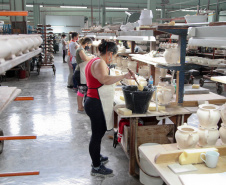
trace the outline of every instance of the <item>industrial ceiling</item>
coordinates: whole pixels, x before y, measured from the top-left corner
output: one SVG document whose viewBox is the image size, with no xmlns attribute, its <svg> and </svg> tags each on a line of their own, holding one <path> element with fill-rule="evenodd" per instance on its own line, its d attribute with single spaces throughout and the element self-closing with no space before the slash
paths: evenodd
<svg viewBox="0 0 226 185">
<path fill-rule="evenodd" d="M 126 16 L 125 11 L 131 13 L 135 12 L 139 12 L 147 7 L 148 1 L 152 2 L 156 8 L 156 16 L 157 22 L 161 18 L 170 18 L 183 16 L 187 14 L 196 14 L 197 5 L 200 4 L 200 9 L 209 9 L 218 12 L 226 10 L 226 0 L 139 0 L 140 1 L 134 0 L 77 0 L 25 0 L 29 14 L 28 20 L 32 26 L 34 5 L 40 5 L 40 13 L 41 21 L 47 15 L 82 15 L 93 21 L 94 24 L 98 24 L 101 20 L 101 11 L 102 7 L 106 7 L 106 22 L 109 23 L 121 22 L 125 21 Z M 10 10 L 10 0 L 0 0 L 0 10 Z M 1 17 L 1 20 L 9 20 L 9 17 Z M 164 9 L 165 14 L 161 16 L 162 9 Z"/>
</svg>

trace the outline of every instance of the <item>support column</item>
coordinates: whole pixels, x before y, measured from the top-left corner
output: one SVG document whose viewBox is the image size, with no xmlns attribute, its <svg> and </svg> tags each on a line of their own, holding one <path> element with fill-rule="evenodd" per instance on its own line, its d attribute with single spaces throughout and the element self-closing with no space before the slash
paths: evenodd
<svg viewBox="0 0 226 185">
<path fill-rule="evenodd" d="M 10 18 L 12 29 L 12 33 L 14 34 L 21 33 L 26 34 L 27 32 L 27 17 L 23 16 L 11 16 Z M 26 0 L 12 0 L 8 1 L 10 2 L 10 10 L 13 11 L 26 11 Z"/>
<path fill-rule="evenodd" d="M 109 17 L 109 24 L 113 24 L 113 18 L 111 17 Z"/>
<path fill-rule="evenodd" d="M 34 6 L 33 4 L 33 12 L 34 20 L 34 24 L 35 28 L 39 23 L 40 25 L 40 5 L 35 4 Z M 36 0 L 36 4 L 37 2 L 37 0 Z"/>
<path fill-rule="evenodd" d="M 161 13 L 161 19 L 163 18 L 166 18 L 165 7 L 166 6 L 162 6 Z M 165 23 L 164 22 L 162 19 L 161 22 L 161 23 Z"/>
<path fill-rule="evenodd" d="M 156 9 L 157 5 L 156 0 L 147 0 L 147 8 L 148 10 L 152 10 L 153 16 L 153 22 L 156 22 Z"/>
<path fill-rule="evenodd" d="M 105 26 L 106 18 L 106 14 L 105 7 L 106 6 L 102 7 L 102 21 L 101 22 L 103 28 Z"/>
</svg>

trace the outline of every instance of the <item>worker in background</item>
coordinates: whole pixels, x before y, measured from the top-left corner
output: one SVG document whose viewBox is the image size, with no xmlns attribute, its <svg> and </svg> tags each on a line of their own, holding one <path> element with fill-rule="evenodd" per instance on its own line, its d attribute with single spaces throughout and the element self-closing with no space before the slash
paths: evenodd
<svg viewBox="0 0 226 185">
<path fill-rule="evenodd" d="M 135 53 L 139 53 L 143 52 L 142 48 L 136 44 L 135 45 L 134 51 Z"/>
<path fill-rule="evenodd" d="M 68 58 L 67 62 L 69 67 L 68 84 L 67 88 L 73 88 L 74 86 L 75 90 L 77 88 L 77 84 L 73 84 L 73 71 L 76 67 L 76 50 L 78 49 L 79 45 L 77 42 L 79 35 L 77 32 L 72 32 L 71 41 L 69 42 L 68 53 Z"/>
<path fill-rule="evenodd" d="M 94 56 L 93 55 L 89 56 L 88 55 L 86 51 L 87 49 L 88 51 L 92 44 L 92 39 L 88 37 L 84 37 L 86 38 L 81 38 L 79 41 L 80 46 L 77 50 L 76 53 L 76 57 L 77 65 L 74 73 L 74 77 L 78 85 L 77 100 L 78 107 L 78 111 L 76 112 L 80 113 L 85 114 L 83 103 L 83 99 L 85 94 L 86 94 L 87 90 L 85 74 L 85 69 L 86 65 L 90 60 L 94 58 Z"/>
<path fill-rule="evenodd" d="M 66 53 L 66 46 L 67 44 L 65 39 L 66 35 L 64 34 L 63 33 L 61 42 L 62 44 L 63 58 L 63 63 L 66 63 L 65 59 Z"/>
<path fill-rule="evenodd" d="M 112 74 L 111 70 L 109 70 L 108 66 L 116 55 L 118 50 L 117 45 L 113 42 L 107 42 L 103 39 L 102 42 L 98 47 L 100 53 L 100 57 L 97 57 L 91 60 L 87 65 L 85 70 L 86 78 L 88 89 L 87 95 L 85 101 L 85 110 L 91 121 L 92 134 L 89 146 L 89 150 L 92 161 L 91 175 L 96 176 L 113 176 L 113 170 L 105 167 L 104 164 L 108 162 L 108 158 L 100 154 L 101 148 L 101 142 L 102 138 L 107 130 L 113 129 L 113 106 L 115 86 L 113 85 L 117 82 L 125 78 L 128 79 L 134 79 L 134 74 L 133 72 L 118 76 L 111 76 Z"/>
</svg>

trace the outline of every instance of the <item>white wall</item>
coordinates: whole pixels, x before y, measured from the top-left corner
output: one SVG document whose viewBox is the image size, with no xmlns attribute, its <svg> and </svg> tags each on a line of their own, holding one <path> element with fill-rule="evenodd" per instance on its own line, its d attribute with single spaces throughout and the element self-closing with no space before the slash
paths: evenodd
<svg viewBox="0 0 226 185">
<path fill-rule="evenodd" d="M 56 33 L 63 33 L 61 32 L 69 33 L 70 31 L 74 31 L 81 32 L 81 28 L 85 27 L 84 26 L 84 16 L 60 16 L 46 15 L 46 24 L 51 24 L 49 25 L 53 26 L 53 32 Z M 60 27 L 57 27 L 58 26 Z"/>
</svg>

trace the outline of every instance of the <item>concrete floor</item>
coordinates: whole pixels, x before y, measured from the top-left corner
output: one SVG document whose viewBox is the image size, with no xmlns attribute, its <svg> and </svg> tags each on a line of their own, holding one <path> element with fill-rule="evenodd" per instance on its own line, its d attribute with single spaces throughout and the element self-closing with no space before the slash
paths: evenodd
<svg viewBox="0 0 226 185">
<path fill-rule="evenodd" d="M 21 96 L 32 96 L 36 99 L 33 101 L 13 102 L 0 116 L 1 128 L 6 136 L 17 135 L 38 135 L 37 140 L 5 141 L 3 153 L 0 156 L 0 173 L 26 171 L 41 171 L 39 176 L 10 177 L 6 178 L 0 178 L 0 184 L 15 185 L 68 185 L 72 184 L 91 185 L 122 185 L 126 184 L 133 185 L 140 185 L 139 180 L 129 175 L 128 170 L 129 164 L 128 160 L 120 146 L 115 149 L 112 146 L 112 140 L 108 139 L 108 135 L 113 133 L 107 133 L 104 137 L 102 144 L 102 154 L 109 156 L 109 162 L 106 166 L 114 170 L 115 177 L 109 178 L 99 178 L 90 176 L 91 162 L 88 151 L 88 146 L 91 134 L 90 123 L 88 116 L 77 113 L 77 106 L 76 93 L 72 90 L 67 88 L 68 65 L 62 62 L 60 54 L 55 55 L 56 76 L 54 76 L 51 68 L 42 68 L 39 76 L 36 71 L 31 72 L 31 77 L 27 80 L 21 80 L 19 82 L 16 78 L 8 79 L 0 85 L 15 86 L 23 90 Z"/>
<path fill-rule="evenodd" d="M 115 149 L 112 146 L 112 140 L 108 139 L 108 135 L 112 135 L 112 132 L 106 134 L 102 143 L 102 154 L 107 155 L 110 161 L 106 166 L 114 170 L 115 177 L 109 178 L 99 178 L 90 176 L 91 162 L 88 151 L 88 145 L 91 134 L 89 118 L 85 115 L 77 114 L 77 103 L 75 91 L 66 88 L 67 84 L 68 66 L 62 63 L 61 54 L 55 55 L 56 76 L 54 76 L 51 68 L 42 68 L 39 76 L 36 71 L 31 73 L 31 77 L 27 80 L 22 80 L 18 81 L 16 78 L 8 79 L 0 85 L 15 86 L 23 90 L 21 96 L 32 96 L 36 99 L 34 101 L 14 102 L 1 114 L 0 119 L 1 124 L 0 128 L 3 129 L 5 135 L 38 135 L 37 140 L 9 141 L 5 141 L 4 151 L 0 156 L 0 173 L 8 172 L 29 171 L 40 171 L 40 176 L 34 176 L 0 178 L 0 184 L 15 185 L 68 185 L 72 184 L 103 185 L 140 185 L 139 180 L 129 175 L 128 171 L 129 165 L 128 160 L 120 146 Z M 197 117 L 194 115 L 189 118 L 189 124 L 197 126 Z M 205 84 L 204 87 L 211 89 L 212 92 L 216 92 L 215 84 Z M 226 97 L 226 91 L 222 94 Z M 198 79 L 194 82 L 198 83 Z"/>
</svg>

